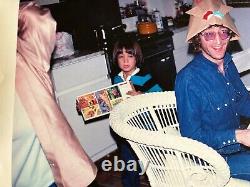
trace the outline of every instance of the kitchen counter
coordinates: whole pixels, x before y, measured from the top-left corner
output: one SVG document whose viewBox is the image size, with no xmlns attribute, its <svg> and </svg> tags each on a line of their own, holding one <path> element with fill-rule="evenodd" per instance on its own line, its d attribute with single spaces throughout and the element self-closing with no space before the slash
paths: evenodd
<svg viewBox="0 0 250 187">
<path fill-rule="evenodd" d="M 69 65 L 73 63 L 77 63 L 79 61 L 86 60 L 84 59 L 94 58 L 92 57 L 97 56 L 104 53 L 103 51 L 94 52 L 92 51 L 76 51 L 73 55 L 59 58 L 57 59 L 53 59 L 52 62 L 52 69 L 56 69 L 60 67 Z"/>
<path fill-rule="evenodd" d="M 133 32 L 125 33 L 130 37 L 135 38 L 139 41 L 143 41 L 145 40 L 158 38 L 161 37 L 159 38 L 168 37 L 172 37 L 173 33 L 174 32 L 168 29 L 162 29 L 164 30 L 159 30 L 158 32 L 151 34 L 146 35 L 142 35 L 137 32 Z"/>
<path fill-rule="evenodd" d="M 174 28 L 169 28 L 169 30 L 170 30 L 175 34 L 185 31 L 186 32 L 188 28 L 188 26 L 184 26 L 186 27 L 176 28 L 172 27 Z"/>
</svg>

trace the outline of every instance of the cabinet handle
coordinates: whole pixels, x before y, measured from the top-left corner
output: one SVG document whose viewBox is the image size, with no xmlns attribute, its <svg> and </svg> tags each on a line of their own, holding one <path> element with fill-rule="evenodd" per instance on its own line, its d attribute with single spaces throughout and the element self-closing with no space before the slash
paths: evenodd
<svg viewBox="0 0 250 187">
<path fill-rule="evenodd" d="M 170 58 L 171 57 L 167 57 L 160 60 L 162 62 L 168 61 Z"/>
</svg>

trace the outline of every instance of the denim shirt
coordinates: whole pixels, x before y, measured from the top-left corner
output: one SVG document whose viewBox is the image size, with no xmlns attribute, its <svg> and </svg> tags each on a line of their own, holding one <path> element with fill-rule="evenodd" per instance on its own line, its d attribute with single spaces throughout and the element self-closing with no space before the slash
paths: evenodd
<svg viewBox="0 0 250 187">
<path fill-rule="evenodd" d="M 232 56 L 226 52 L 224 59 L 224 69 L 225 75 L 224 75 L 218 71 L 218 66 L 204 57 L 200 52 L 189 64 L 178 73 L 176 80 L 175 88 L 177 103 L 178 116 L 180 124 L 180 130 L 182 135 L 203 142 L 216 150 L 221 154 L 228 154 L 240 151 L 241 149 L 240 144 L 236 141 L 235 134 L 235 130 L 239 128 L 240 124 L 240 116 L 250 117 L 250 96 L 247 90 L 241 80 L 238 72 L 232 60 Z"/>
</svg>

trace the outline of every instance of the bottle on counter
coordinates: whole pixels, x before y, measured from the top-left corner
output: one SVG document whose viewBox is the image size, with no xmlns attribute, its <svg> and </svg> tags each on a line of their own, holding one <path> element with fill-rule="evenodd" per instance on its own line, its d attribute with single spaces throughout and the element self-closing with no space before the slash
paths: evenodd
<svg viewBox="0 0 250 187">
<path fill-rule="evenodd" d="M 157 29 L 163 29 L 163 23 L 162 18 L 160 12 L 160 11 L 155 8 L 154 10 L 153 8 L 152 17 L 157 26 Z"/>
</svg>

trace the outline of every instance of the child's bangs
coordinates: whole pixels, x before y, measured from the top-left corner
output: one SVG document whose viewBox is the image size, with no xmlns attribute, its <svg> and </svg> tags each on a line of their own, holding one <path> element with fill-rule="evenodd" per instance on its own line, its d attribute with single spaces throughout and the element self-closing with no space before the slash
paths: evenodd
<svg viewBox="0 0 250 187">
<path fill-rule="evenodd" d="M 130 48 L 125 50 L 126 52 L 127 53 L 131 55 L 135 56 L 135 50 Z"/>
</svg>

